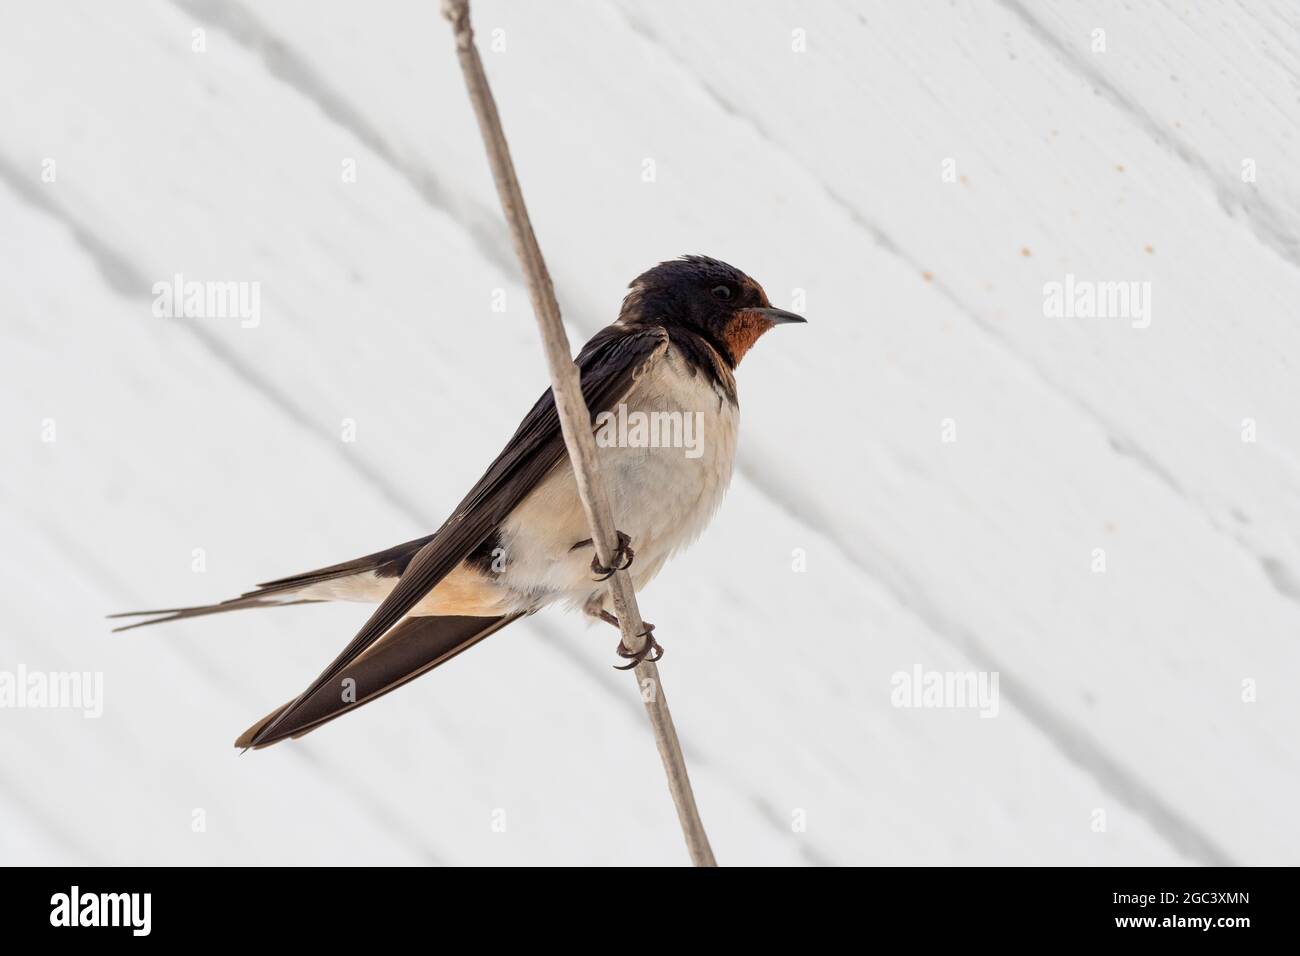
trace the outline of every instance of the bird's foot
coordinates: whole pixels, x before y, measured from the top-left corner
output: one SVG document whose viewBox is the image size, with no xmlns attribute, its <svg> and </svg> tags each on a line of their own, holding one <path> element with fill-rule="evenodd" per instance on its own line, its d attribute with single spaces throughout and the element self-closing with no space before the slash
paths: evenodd
<svg viewBox="0 0 1300 956">
<path fill-rule="evenodd" d="M 630 537 L 623 532 L 616 530 L 617 540 L 617 547 L 612 557 L 612 567 L 601 566 L 598 554 L 594 556 L 591 563 L 591 568 L 595 581 L 600 582 L 607 580 L 617 571 L 627 570 L 632 564 L 635 556 Z M 588 539 L 573 547 L 592 544 L 592 540 Z"/>
<path fill-rule="evenodd" d="M 664 649 L 653 636 L 655 625 L 643 621 L 646 629 L 639 635 L 645 639 L 644 643 L 639 651 L 634 652 L 627 648 L 620 639 L 616 652 L 620 657 L 630 661 L 627 665 L 614 665 L 615 669 L 622 670 L 631 670 L 644 661 L 657 662 L 663 657 Z"/>
<path fill-rule="evenodd" d="M 624 645 L 621 638 L 616 650 L 617 655 L 631 662 L 626 665 L 615 665 L 615 669 L 628 671 L 644 661 L 656 662 L 662 658 L 665 649 L 653 637 L 655 626 L 648 622 L 642 622 L 645 629 L 639 636 L 644 637 L 645 641 L 640 651 L 633 652 Z M 616 628 L 621 628 L 620 622 L 617 616 L 605 610 L 593 601 L 584 609 L 587 614 L 603 621 Z"/>
</svg>

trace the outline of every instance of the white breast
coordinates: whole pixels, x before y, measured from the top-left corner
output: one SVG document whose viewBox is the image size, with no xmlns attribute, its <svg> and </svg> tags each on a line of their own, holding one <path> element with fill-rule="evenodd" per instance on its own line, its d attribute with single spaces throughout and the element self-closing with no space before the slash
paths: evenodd
<svg viewBox="0 0 1300 956">
<path fill-rule="evenodd" d="M 671 348 L 637 379 L 622 408 L 597 431 L 602 475 L 611 495 L 616 527 L 630 536 L 636 555 L 631 572 L 638 588 L 649 582 L 669 556 L 698 537 L 718 507 L 730 481 L 737 439 L 738 409 L 704 374 L 692 370 L 675 348 Z M 579 606 L 604 588 L 592 582 L 590 546 L 571 551 L 572 545 L 591 536 L 567 457 L 518 507 L 501 526 L 506 568 L 498 581 L 516 595 L 520 606 L 562 600 Z"/>
</svg>

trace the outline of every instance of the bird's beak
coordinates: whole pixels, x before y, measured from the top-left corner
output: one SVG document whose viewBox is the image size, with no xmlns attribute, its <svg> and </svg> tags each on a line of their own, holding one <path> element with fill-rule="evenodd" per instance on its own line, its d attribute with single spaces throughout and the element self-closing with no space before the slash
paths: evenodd
<svg viewBox="0 0 1300 956">
<path fill-rule="evenodd" d="M 776 308 L 768 307 L 764 307 L 748 310 L 764 316 L 775 324 L 806 323 L 807 321 L 804 317 L 788 311 Z"/>
</svg>

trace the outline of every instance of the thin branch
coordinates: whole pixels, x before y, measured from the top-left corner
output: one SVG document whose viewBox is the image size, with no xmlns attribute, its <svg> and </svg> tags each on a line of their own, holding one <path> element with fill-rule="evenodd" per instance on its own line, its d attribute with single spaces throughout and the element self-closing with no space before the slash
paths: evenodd
<svg viewBox="0 0 1300 956">
<path fill-rule="evenodd" d="M 613 567 L 618 548 L 611 508 L 601 477 L 589 411 L 582 395 L 579 375 L 562 322 L 552 283 L 530 221 L 490 87 L 474 41 L 469 12 L 469 0 L 442 0 L 443 13 L 452 24 L 458 57 L 485 145 L 499 197 L 509 224 L 516 254 L 522 266 L 541 334 L 562 429 L 597 556 L 604 567 Z M 656 665 L 645 660 L 634 669 L 692 861 L 696 866 L 717 866 L 697 809 L 686 767 Z M 625 648 L 639 652 L 646 639 L 632 581 L 626 571 L 617 571 L 607 582 Z"/>
</svg>

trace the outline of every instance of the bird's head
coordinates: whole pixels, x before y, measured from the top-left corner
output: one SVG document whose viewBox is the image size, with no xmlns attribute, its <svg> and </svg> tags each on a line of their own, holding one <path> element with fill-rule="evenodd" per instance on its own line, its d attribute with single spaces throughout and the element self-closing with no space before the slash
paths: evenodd
<svg viewBox="0 0 1300 956">
<path fill-rule="evenodd" d="M 729 264 L 705 256 L 691 255 L 660 263 L 636 278 L 631 284 L 620 313 L 619 322 L 626 324 L 653 324 L 684 327 L 705 337 L 733 368 L 762 334 L 778 324 L 807 322 L 802 316 L 773 307 L 758 282 Z"/>
</svg>

